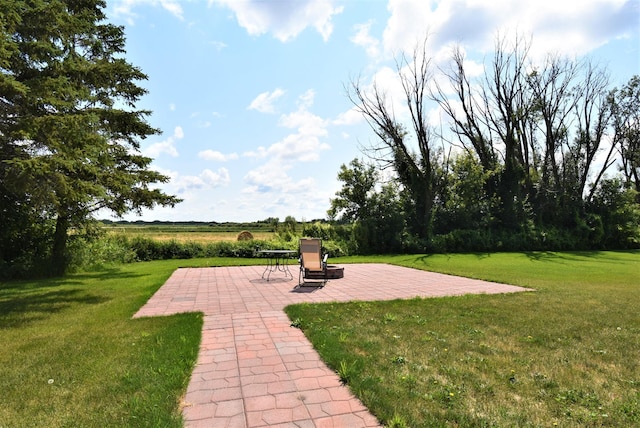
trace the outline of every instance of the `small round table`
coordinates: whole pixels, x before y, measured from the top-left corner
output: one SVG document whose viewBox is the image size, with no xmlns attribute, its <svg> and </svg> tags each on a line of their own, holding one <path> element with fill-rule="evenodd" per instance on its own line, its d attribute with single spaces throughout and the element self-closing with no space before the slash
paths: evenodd
<svg viewBox="0 0 640 428">
<path fill-rule="evenodd" d="M 289 269 L 287 261 L 293 255 L 297 253 L 297 251 L 291 250 L 260 250 L 256 252 L 267 258 L 267 265 L 261 277 L 269 282 L 271 273 L 278 271 L 283 272 L 286 278 L 293 279 L 293 276 Z"/>
</svg>

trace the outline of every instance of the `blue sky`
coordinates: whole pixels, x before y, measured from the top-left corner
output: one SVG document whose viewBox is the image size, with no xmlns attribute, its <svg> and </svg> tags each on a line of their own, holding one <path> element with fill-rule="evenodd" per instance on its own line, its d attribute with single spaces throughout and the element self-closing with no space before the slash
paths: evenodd
<svg viewBox="0 0 640 428">
<path fill-rule="evenodd" d="M 532 36 L 532 59 L 547 53 L 589 57 L 609 68 L 613 86 L 620 86 L 640 71 L 640 0 L 551 0 L 385 0 L 202 0 L 110 0 L 106 11 L 111 23 L 125 26 L 128 60 L 148 75 L 150 80 L 141 83 L 149 92 L 137 106 L 152 111 L 148 122 L 164 132 L 142 141 L 141 152 L 155 159 L 151 166 L 172 178 L 160 188 L 185 200 L 174 208 L 157 208 L 140 216 L 125 216 L 127 220 L 210 221 L 256 221 L 271 217 L 293 216 L 300 221 L 325 218 L 330 201 L 340 187 L 337 176 L 340 165 L 362 155 L 361 148 L 375 139 L 367 124 L 355 113 L 344 88 L 357 76 L 365 87 L 374 80 L 384 87 L 402 115 L 401 99 L 394 75 L 394 56 L 405 50 L 411 51 L 428 32 L 428 49 L 435 65 L 445 65 L 454 44 L 459 44 L 467 53 L 471 67 L 481 73 L 483 58 L 490 58 L 497 34 Z"/>
</svg>

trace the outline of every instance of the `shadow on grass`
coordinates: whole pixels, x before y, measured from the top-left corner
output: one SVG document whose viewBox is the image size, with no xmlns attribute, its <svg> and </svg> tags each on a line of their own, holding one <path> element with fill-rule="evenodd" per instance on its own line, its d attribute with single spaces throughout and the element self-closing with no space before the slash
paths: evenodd
<svg viewBox="0 0 640 428">
<path fill-rule="evenodd" d="M 125 271 L 121 269 L 115 268 L 111 268 L 95 272 L 82 273 L 78 274 L 74 274 L 66 279 L 69 280 L 79 282 L 83 282 L 87 280 L 111 280 L 128 279 L 144 277 L 149 275 L 144 274 Z"/>
<path fill-rule="evenodd" d="M 431 253 L 427 254 L 422 254 L 413 256 L 413 261 L 418 262 L 425 264 L 430 258 L 437 257 L 445 257 L 449 260 L 457 255 L 457 253 Z M 479 259 L 485 259 L 491 257 L 491 253 L 478 252 L 476 253 L 459 253 L 462 254 L 470 254 L 475 256 Z"/>
<path fill-rule="evenodd" d="M 53 314 L 57 313 L 77 304 L 81 304 L 90 305 L 103 303 L 111 299 L 104 296 L 89 294 L 84 290 L 78 289 L 72 289 L 68 290 L 61 290 L 49 291 L 42 293 L 29 293 L 15 294 L 11 296 L 0 296 L 0 329 L 5 328 L 11 328 L 24 327 L 35 321 L 42 320 L 48 318 Z"/>
<path fill-rule="evenodd" d="M 14 281 L 0 284 L 0 328 L 17 328 L 26 326 L 36 321 L 48 319 L 51 315 L 77 305 L 91 305 L 100 304 L 112 299 L 108 297 L 90 292 L 91 288 L 87 283 L 100 283 L 97 281 L 128 279 L 143 276 L 138 274 L 133 274 L 116 269 L 106 271 L 73 275 L 61 278 L 25 281 Z"/>
<path fill-rule="evenodd" d="M 573 261 L 571 262 L 593 259 L 597 259 L 603 262 L 607 261 L 620 264 L 625 262 L 614 256 L 609 251 L 605 252 L 596 250 L 590 251 L 564 251 L 560 252 L 546 251 L 539 251 L 523 252 L 530 259 L 536 261 L 545 261 L 558 262 Z M 635 252 L 631 251 L 629 253 L 633 254 Z"/>
<path fill-rule="evenodd" d="M 71 274 L 63 277 L 21 280 L 12 280 L 4 282 L 0 281 L 0 299 L 6 290 L 18 289 L 22 291 L 31 290 L 35 290 L 73 285 L 84 285 L 89 280 L 96 280 L 100 281 L 111 280 L 139 278 L 147 275 L 124 271 L 118 268 L 111 268 L 93 272 Z"/>
<path fill-rule="evenodd" d="M 582 250 L 584 251 L 532 251 L 512 252 L 515 254 L 522 254 L 531 260 L 536 261 L 554 261 L 558 262 L 571 261 L 578 261 L 592 259 L 597 259 L 600 261 L 608 261 L 614 263 L 626 263 L 614 255 L 618 252 L 615 251 Z M 434 256 L 443 256 L 448 258 L 452 258 L 453 254 L 445 253 L 436 253 L 434 254 L 424 254 L 416 255 L 411 259 L 416 262 L 426 263 L 428 259 Z M 474 253 L 461 253 L 475 256 L 478 260 L 492 258 L 492 253 L 480 252 Z M 640 251 L 636 250 L 625 250 L 619 252 L 635 255 L 640 255 Z"/>
</svg>

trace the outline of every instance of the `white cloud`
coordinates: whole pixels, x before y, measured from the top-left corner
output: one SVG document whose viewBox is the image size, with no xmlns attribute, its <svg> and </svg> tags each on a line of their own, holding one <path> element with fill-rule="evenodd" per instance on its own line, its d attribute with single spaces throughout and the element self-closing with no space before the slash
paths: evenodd
<svg viewBox="0 0 640 428">
<path fill-rule="evenodd" d="M 384 97 L 387 107 L 391 113 L 399 119 L 408 118 L 408 109 L 406 103 L 406 95 L 402 86 L 397 70 L 390 67 L 382 67 L 377 72 L 372 79 L 371 84 L 362 88 L 364 93 L 372 93 L 375 84 L 376 88 Z"/>
<path fill-rule="evenodd" d="M 330 121 L 325 120 L 309 111 L 314 102 L 315 94 L 314 90 L 308 90 L 299 96 L 297 102 L 297 110 L 280 116 L 278 123 L 280 127 L 294 131 L 268 147 L 259 147 L 255 150 L 243 154 L 244 156 L 265 159 L 265 163 L 247 173 L 244 178 L 246 185 L 242 192 L 246 194 L 255 195 L 276 194 L 283 198 L 278 202 L 271 199 L 261 208 L 268 211 L 280 209 L 286 206 L 289 210 L 296 203 L 296 199 L 312 199 L 317 196 L 318 191 L 315 179 L 311 177 L 300 177 L 293 179 L 289 173 L 298 162 L 319 161 L 321 152 L 331 147 L 321 140 L 328 135 L 327 127 L 330 125 Z M 299 196 L 292 198 L 291 193 Z"/>
<path fill-rule="evenodd" d="M 229 171 L 225 168 L 221 168 L 214 172 L 210 169 L 206 169 L 196 176 L 173 176 L 171 183 L 175 188 L 178 193 L 182 194 L 184 193 L 207 188 L 215 188 L 228 185 L 230 182 L 230 176 Z"/>
<path fill-rule="evenodd" d="M 268 153 L 266 148 L 264 146 L 260 146 L 254 150 L 247 151 L 243 152 L 242 156 L 250 158 L 262 158 L 266 157 Z"/>
<path fill-rule="evenodd" d="M 164 153 L 170 156 L 175 157 L 179 156 L 178 152 L 175 146 L 176 142 L 184 137 L 184 133 L 181 127 L 177 126 L 174 130 L 174 134 L 165 140 L 161 142 L 155 143 L 144 149 L 142 151 L 144 155 L 153 158 L 155 158 Z"/>
<path fill-rule="evenodd" d="M 321 135 L 315 135 L 302 132 L 295 133 L 288 136 L 273 145 L 268 149 L 268 153 L 277 157 L 277 158 L 292 161 L 299 161 L 303 162 L 319 160 L 321 151 L 327 150 L 331 147 L 328 144 L 320 142 L 319 136 L 326 136 L 326 131 Z"/>
<path fill-rule="evenodd" d="M 340 113 L 337 118 L 333 120 L 332 125 L 354 125 L 360 123 L 364 121 L 364 119 L 361 113 L 357 111 L 356 106 L 344 112 Z"/>
<path fill-rule="evenodd" d="M 167 11 L 178 19 L 183 20 L 183 10 L 179 0 L 116 0 L 112 2 L 113 12 L 115 16 L 125 18 L 129 25 L 135 25 L 135 20 L 138 15 L 132 10 L 143 6 L 160 7 Z"/>
<path fill-rule="evenodd" d="M 386 52 L 411 51 L 419 41 L 429 34 L 430 47 L 435 52 L 440 47 L 452 43 L 459 43 L 484 52 L 492 51 L 497 33 L 513 37 L 517 35 L 533 36 L 533 55 L 538 56 L 548 52 L 572 55 L 582 55 L 604 44 L 614 38 L 627 37 L 637 28 L 637 0 L 586 0 L 579 2 L 565 2 L 553 0 L 446 0 L 439 1 L 404 0 L 389 0 L 388 8 L 390 15 L 383 37 L 384 48 Z"/>
<path fill-rule="evenodd" d="M 162 8 L 166 10 L 176 17 L 182 20 L 183 18 L 183 11 L 181 6 L 178 1 L 168 0 L 160 0 L 160 4 Z"/>
<path fill-rule="evenodd" d="M 218 151 L 213 150 L 209 149 L 208 150 L 200 151 L 197 156 L 202 159 L 220 162 L 224 162 L 238 159 L 239 157 L 237 153 L 224 154 Z"/>
<path fill-rule="evenodd" d="M 269 157 L 289 161 L 315 161 L 319 159 L 321 151 L 327 150 L 331 147 L 319 139 L 328 135 L 327 127 L 331 123 L 308 111 L 313 104 L 315 94 L 313 90 L 309 90 L 298 97 L 298 110 L 291 113 L 281 115 L 278 122 L 280 127 L 297 130 L 267 148 L 260 146 L 255 150 L 246 152 L 242 155 L 249 157 L 262 158 Z"/>
<path fill-rule="evenodd" d="M 242 207 L 243 214 L 254 212 L 253 217 L 260 216 L 273 216 L 282 218 L 287 215 L 295 214 L 298 219 L 308 219 L 322 218 L 326 217 L 327 202 L 333 194 L 333 190 L 327 188 L 326 183 L 319 185 L 315 177 L 309 176 L 295 177 L 293 169 L 276 161 L 271 161 L 266 164 L 249 172 L 245 177 L 246 186 L 242 192 L 247 201 Z"/>
<path fill-rule="evenodd" d="M 204 181 L 200 177 L 196 176 L 177 176 L 172 182 L 176 189 L 178 193 L 183 193 L 203 188 L 204 186 Z"/>
<path fill-rule="evenodd" d="M 290 134 L 267 148 L 260 146 L 256 150 L 244 152 L 242 156 L 258 158 L 273 158 L 290 162 L 298 161 L 303 162 L 316 161 L 320 159 L 320 152 L 330 149 L 329 145 L 320 141 L 320 138 L 328 135 L 326 128 L 326 121 L 308 112 L 301 113 L 303 114 L 294 113 L 290 115 L 283 116 L 283 120 L 290 122 L 289 124 L 298 123 L 299 127 L 295 133 Z"/>
<path fill-rule="evenodd" d="M 272 33 L 274 37 L 283 42 L 291 40 L 308 27 L 313 27 L 320 33 L 326 42 L 333 31 L 332 16 L 342 13 L 343 7 L 334 6 L 334 0 L 312 0 L 308 1 L 292 0 L 267 1 L 261 0 L 209 0 L 209 4 L 220 4 L 230 9 L 234 12 L 240 26 L 244 28 L 250 35 L 261 35 L 267 33 Z"/>
<path fill-rule="evenodd" d="M 368 56 L 375 58 L 379 56 L 380 52 L 379 45 L 379 41 L 370 34 L 371 28 L 373 21 L 368 21 L 367 23 L 361 24 L 357 24 L 353 27 L 356 32 L 355 35 L 351 37 L 350 41 L 356 45 L 364 48 Z"/>
<path fill-rule="evenodd" d="M 264 92 L 258 95 L 250 104 L 246 109 L 252 110 L 256 110 L 262 113 L 276 113 L 276 109 L 274 103 L 277 99 L 284 95 L 284 90 L 278 88 L 271 92 Z"/>
<path fill-rule="evenodd" d="M 200 178 L 209 186 L 213 188 L 226 185 L 230 182 L 230 178 L 229 171 L 225 168 L 219 168 L 216 172 L 206 169 L 200 174 Z"/>
<path fill-rule="evenodd" d="M 279 122 L 280 126 L 292 129 L 298 129 L 300 134 L 308 135 L 323 136 L 327 134 L 326 127 L 326 121 L 320 117 L 306 110 L 300 110 L 298 111 L 287 114 L 281 116 Z"/>
<path fill-rule="evenodd" d="M 299 96 L 297 103 L 299 109 L 305 109 L 309 108 L 313 105 L 315 97 L 315 92 L 312 88 L 306 91 L 306 92 Z"/>
<path fill-rule="evenodd" d="M 320 141 L 320 138 L 328 135 L 327 127 L 329 122 L 306 110 L 313 105 L 314 92 L 311 89 L 300 96 L 298 104 L 299 108 L 297 111 L 280 116 L 279 125 L 283 127 L 297 130 L 297 132 L 289 135 L 273 145 L 268 149 L 268 153 L 281 159 L 285 159 L 303 161 L 314 161 L 319 159 L 321 151 L 329 149 L 329 145 Z"/>
<path fill-rule="evenodd" d="M 517 37 L 519 43 L 530 43 L 529 59 L 535 63 L 544 60 L 547 54 L 559 54 L 571 57 L 584 55 L 614 39 L 630 37 L 637 29 L 638 0 L 586 0 L 578 3 L 547 0 L 450 0 L 432 1 L 410 0 L 389 0 L 388 9 L 390 14 L 383 36 L 383 44 L 386 55 L 397 55 L 401 52 L 411 52 L 427 36 L 427 53 L 433 60 L 433 66 L 446 69 L 450 66 L 452 48 L 457 45 L 466 55 L 464 65 L 468 78 L 482 76 L 485 72 L 483 61 L 490 60 L 498 39 L 503 40 L 505 49 L 511 49 Z M 393 69 L 380 68 L 373 79 L 387 92 L 387 99 L 400 120 L 406 119 L 406 110 L 397 80 L 397 72 Z M 446 93 L 450 93 L 452 89 L 442 74 L 435 72 L 435 80 Z M 429 123 L 436 125 L 440 118 L 433 110 L 429 115 Z"/>
<path fill-rule="evenodd" d="M 291 165 L 284 165 L 276 161 L 272 160 L 261 166 L 250 171 L 245 175 L 244 179 L 248 186 L 243 191 L 243 193 L 264 193 L 281 191 L 285 183 L 289 183 L 291 180 L 286 171 L 290 169 Z"/>
<path fill-rule="evenodd" d="M 263 165 L 248 172 L 244 179 L 248 186 L 243 189 L 243 193 L 254 194 L 266 193 L 289 194 L 295 194 L 308 192 L 312 192 L 316 186 L 315 180 L 311 177 L 295 180 L 287 173 L 293 167 L 278 160 L 274 159 Z"/>
</svg>

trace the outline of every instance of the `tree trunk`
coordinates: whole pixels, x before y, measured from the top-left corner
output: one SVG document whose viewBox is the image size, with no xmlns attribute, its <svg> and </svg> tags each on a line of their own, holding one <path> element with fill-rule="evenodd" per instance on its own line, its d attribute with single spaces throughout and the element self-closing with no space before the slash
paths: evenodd
<svg viewBox="0 0 640 428">
<path fill-rule="evenodd" d="M 54 239 L 50 261 L 51 264 L 50 269 L 53 276 L 61 276 L 65 273 L 67 265 L 66 249 L 67 245 L 69 224 L 69 218 L 65 215 L 58 215 L 56 222 L 56 226 L 54 234 Z"/>
</svg>

